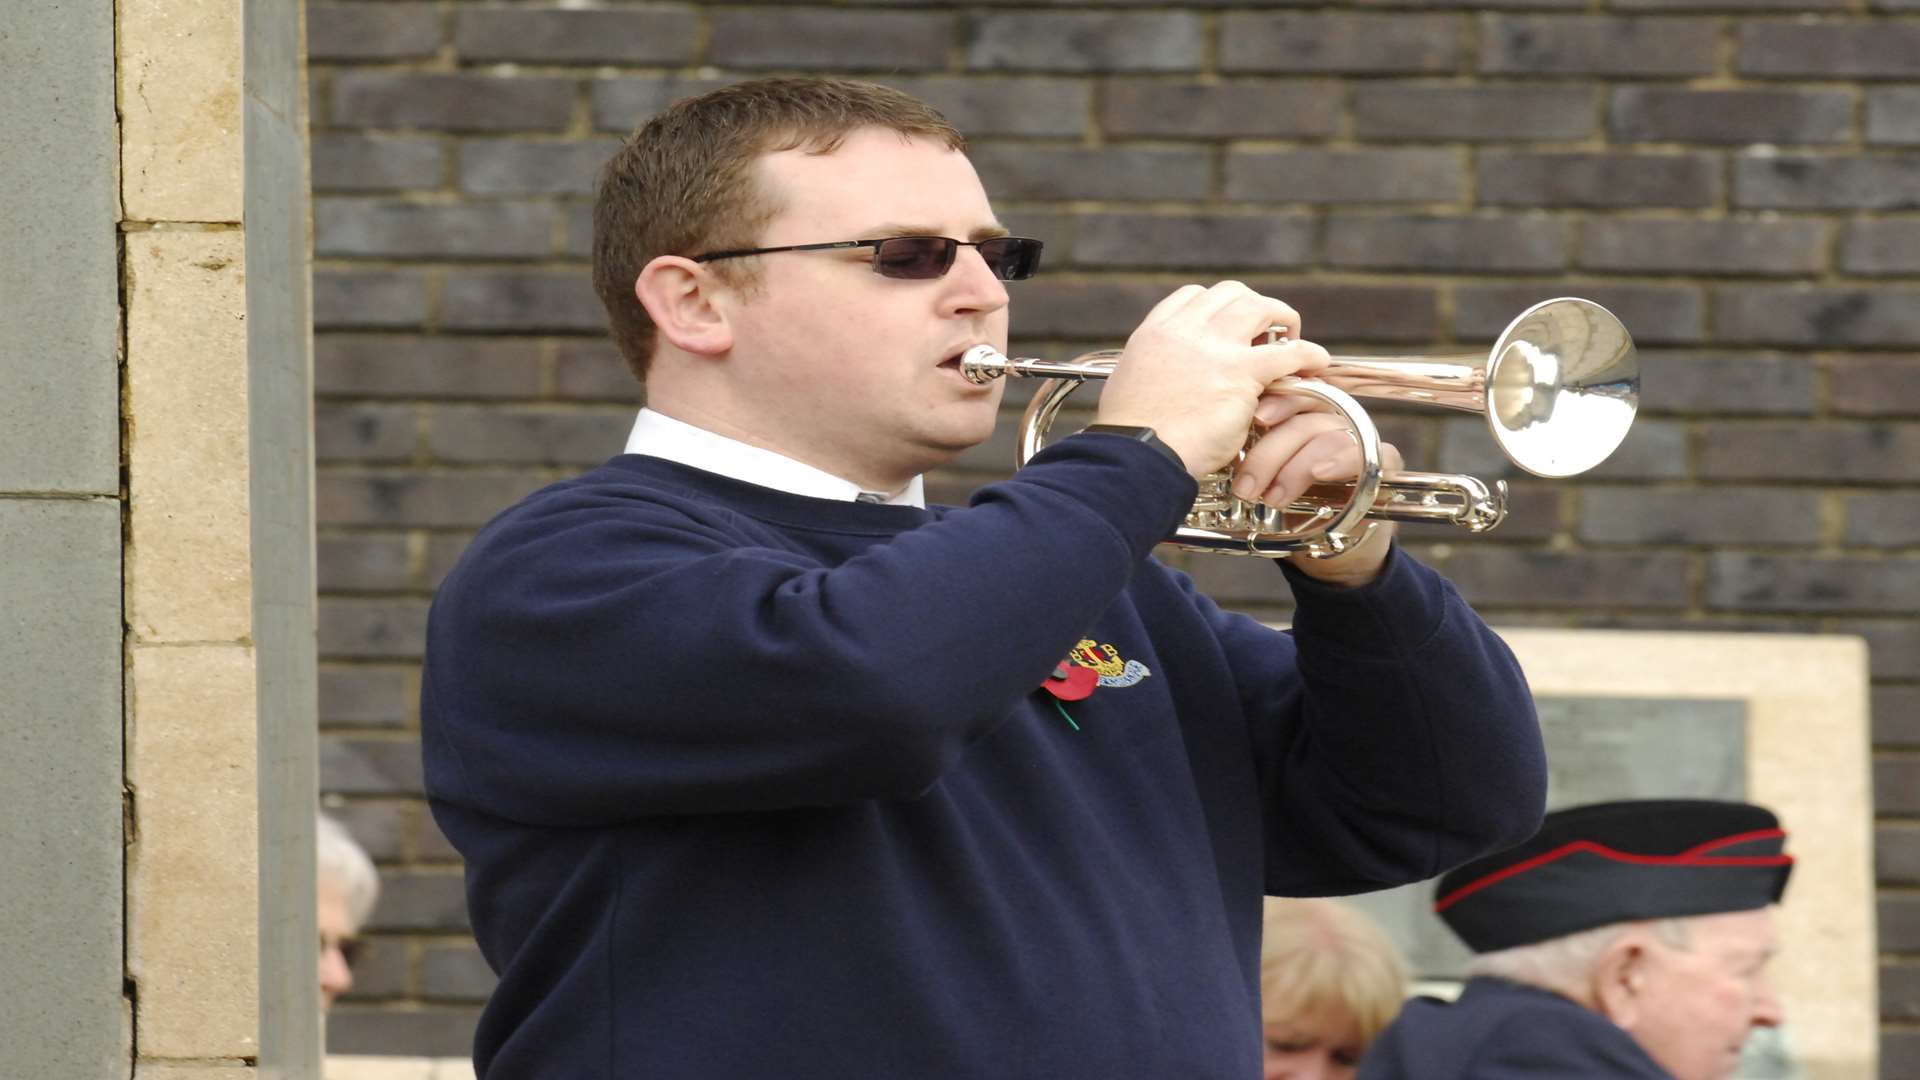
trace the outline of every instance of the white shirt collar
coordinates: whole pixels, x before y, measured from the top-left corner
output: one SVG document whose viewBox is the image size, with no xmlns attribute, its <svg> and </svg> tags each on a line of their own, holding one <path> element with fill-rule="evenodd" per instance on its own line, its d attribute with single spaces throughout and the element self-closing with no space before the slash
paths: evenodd
<svg viewBox="0 0 1920 1080">
<path fill-rule="evenodd" d="M 923 477 L 915 476 L 901 491 L 891 494 L 866 492 L 858 485 L 784 455 L 706 430 L 644 407 L 639 411 L 624 452 L 656 457 L 759 486 L 810 497 L 844 501 L 858 501 L 925 508 Z"/>
</svg>

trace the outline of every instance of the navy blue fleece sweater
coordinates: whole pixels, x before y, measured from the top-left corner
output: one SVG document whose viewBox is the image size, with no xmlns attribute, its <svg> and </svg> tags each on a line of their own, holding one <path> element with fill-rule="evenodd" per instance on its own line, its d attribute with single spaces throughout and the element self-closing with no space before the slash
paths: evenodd
<svg viewBox="0 0 1920 1080">
<path fill-rule="evenodd" d="M 1533 832 L 1544 802 L 1545 763 L 1528 690 L 1513 657 L 1440 577 L 1398 552 L 1373 585 L 1342 591 L 1288 572 L 1298 601 L 1293 633 L 1224 612 L 1148 554 L 1185 512 L 1194 482 L 1149 446 L 1096 433 L 1066 438 L 962 508 L 917 509 L 790 496 L 648 457 L 628 456 L 531 496 L 484 528 L 439 592 L 430 619 L 422 711 L 427 786 L 436 820 L 465 858 L 474 933 L 500 980 L 482 1018 L 474 1054 L 482 1078 L 982 1077 L 1253 1078 L 1259 1071 L 1257 959 L 1261 896 L 1351 893 L 1423 878 Z M 1070 651 L 1109 682 L 1064 709 L 1038 687 Z"/>
</svg>

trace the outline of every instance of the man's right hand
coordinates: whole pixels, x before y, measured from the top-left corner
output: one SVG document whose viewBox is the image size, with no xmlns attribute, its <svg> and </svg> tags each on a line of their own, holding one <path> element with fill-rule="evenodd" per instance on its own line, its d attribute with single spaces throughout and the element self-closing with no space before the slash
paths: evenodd
<svg viewBox="0 0 1920 1080">
<path fill-rule="evenodd" d="M 1157 304 L 1131 336 L 1115 369 L 1103 388 L 1096 415 L 1097 423 L 1151 427 L 1197 478 L 1227 466 L 1244 446 L 1263 393 L 1270 385 L 1289 375 L 1312 375 L 1327 366 L 1327 350 L 1300 338 L 1301 320 L 1296 310 L 1237 281 L 1224 281 L 1206 289 L 1194 284 L 1182 287 Z M 1286 340 L 1264 345 L 1267 330 L 1284 328 Z"/>
</svg>

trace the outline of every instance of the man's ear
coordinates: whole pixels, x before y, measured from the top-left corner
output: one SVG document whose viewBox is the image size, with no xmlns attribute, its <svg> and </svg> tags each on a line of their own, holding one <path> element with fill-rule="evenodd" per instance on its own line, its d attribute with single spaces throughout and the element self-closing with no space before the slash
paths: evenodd
<svg viewBox="0 0 1920 1080">
<path fill-rule="evenodd" d="M 643 268 L 635 284 L 635 294 L 664 340 L 684 351 L 699 356 L 716 356 L 732 349 L 733 335 L 722 306 L 716 303 L 718 293 L 727 287 L 701 264 L 680 256 L 657 256 Z"/>
<path fill-rule="evenodd" d="M 1645 1017 L 1647 968 L 1650 958 L 1646 943 L 1637 932 L 1630 931 L 1621 935 L 1608 945 L 1592 967 L 1590 993 L 1597 1009 L 1624 1030 L 1632 1031 Z"/>
</svg>

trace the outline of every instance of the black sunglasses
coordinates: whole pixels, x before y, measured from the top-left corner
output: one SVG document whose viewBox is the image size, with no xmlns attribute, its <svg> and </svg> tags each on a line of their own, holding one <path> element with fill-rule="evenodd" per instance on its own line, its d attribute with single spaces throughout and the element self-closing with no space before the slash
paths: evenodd
<svg viewBox="0 0 1920 1080">
<path fill-rule="evenodd" d="M 941 236 L 900 236 L 887 238 L 723 251 L 693 256 L 697 263 L 778 252 L 842 250 L 873 247 L 872 271 L 887 278 L 914 280 L 936 279 L 943 276 L 952 268 L 959 246 L 975 246 L 990 270 L 1002 281 L 1025 280 L 1037 271 L 1043 244 L 1039 239 L 1005 236 L 971 243 Z"/>
</svg>

